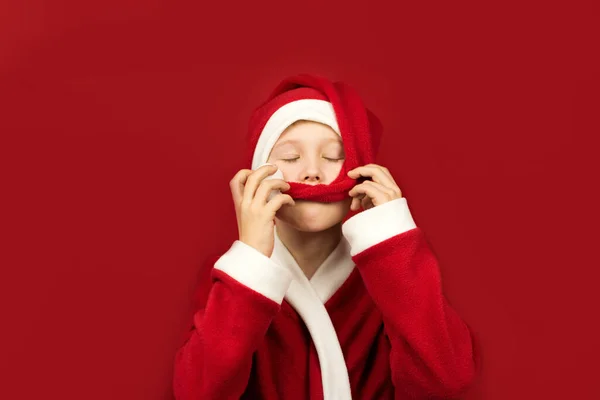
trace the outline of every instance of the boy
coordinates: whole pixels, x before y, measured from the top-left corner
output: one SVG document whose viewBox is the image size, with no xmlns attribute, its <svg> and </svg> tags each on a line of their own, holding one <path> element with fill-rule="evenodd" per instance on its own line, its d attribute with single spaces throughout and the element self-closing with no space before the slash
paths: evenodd
<svg viewBox="0 0 600 400">
<path fill-rule="evenodd" d="M 475 369 L 471 332 L 442 295 L 438 264 L 420 228 L 416 226 L 401 191 L 386 168 L 373 163 L 380 142 L 381 124 L 349 86 L 314 76 L 300 75 L 284 80 L 254 113 L 249 128 L 250 169 L 240 170 L 230 182 L 237 217 L 239 238 L 213 265 L 210 284 L 200 289 L 201 303 L 193 318 L 193 325 L 186 343 L 178 350 L 175 363 L 174 392 L 177 399 L 412 399 L 457 398 L 473 380 Z"/>
</svg>

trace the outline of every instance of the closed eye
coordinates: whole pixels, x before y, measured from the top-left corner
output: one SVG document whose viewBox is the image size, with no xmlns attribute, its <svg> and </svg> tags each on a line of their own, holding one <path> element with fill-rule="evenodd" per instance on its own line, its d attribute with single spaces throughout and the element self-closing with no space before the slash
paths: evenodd
<svg viewBox="0 0 600 400">
<path fill-rule="evenodd" d="M 300 158 L 298 157 L 291 159 L 281 159 L 281 161 L 288 163 L 292 163 L 298 160 Z M 323 158 L 328 161 L 333 162 L 343 161 L 345 159 L 343 158 L 336 159 L 332 158 L 324 157 Z"/>
</svg>

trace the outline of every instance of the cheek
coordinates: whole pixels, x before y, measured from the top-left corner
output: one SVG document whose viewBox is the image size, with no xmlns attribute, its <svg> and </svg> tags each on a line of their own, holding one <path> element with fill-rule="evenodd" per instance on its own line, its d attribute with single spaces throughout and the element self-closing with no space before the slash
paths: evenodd
<svg viewBox="0 0 600 400">
<path fill-rule="evenodd" d="M 290 169 L 290 165 L 282 161 L 272 159 L 270 156 L 266 163 L 268 163 L 275 164 L 279 169 L 282 173 L 284 177 L 284 180 L 290 180 L 291 173 Z"/>
<path fill-rule="evenodd" d="M 342 163 L 340 162 L 341 163 L 331 164 L 327 169 L 327 182 L 329 183 L 335 180 L 338 176 L 339 175 L 342 168 Z"/>
<path fill-rule="evenodd" d="M 281 171 L 283 173 L 284 179 L 284 180 L 289 181 L 295 181 L 297 176 L 298 176 L 300 169 L 296 164 L 292 164 L 283 162 L 275 162 L 275 163 Z"/>
</svg>

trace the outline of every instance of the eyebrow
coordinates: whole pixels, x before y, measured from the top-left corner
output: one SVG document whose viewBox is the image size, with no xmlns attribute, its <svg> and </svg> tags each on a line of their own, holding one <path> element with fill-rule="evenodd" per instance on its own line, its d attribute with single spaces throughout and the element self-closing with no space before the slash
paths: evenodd
<svg viewBox="0 0 600 400">
<path fill-rule="evenodd" d="M 288 143 L 293 144 L 298 144 L 302 141 L 294 139 L 293 139 L 285 139 L 278 143 L 277 144 L 275 147 L 278 147 Z M 342 144 L 342 140 L 338 138 L 329 138 L 324 141 L 326 142 L 336 142 L 340 144 Z"/>
</svg>

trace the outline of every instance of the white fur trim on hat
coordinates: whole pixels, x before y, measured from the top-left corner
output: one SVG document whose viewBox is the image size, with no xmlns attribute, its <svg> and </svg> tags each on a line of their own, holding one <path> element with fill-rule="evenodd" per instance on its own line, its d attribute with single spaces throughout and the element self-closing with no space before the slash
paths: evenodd
<svg viewBox="0 0 600 400">
<path fill-rule="evenodd" d="M 337 134 L 341 136 L 335 113 L 332 104 L 327 101 L 315 99 L 301 99 L 285 104 L 273 113 L 265 125 L 258 140 L 253 156 L 252 165 L 252 170 L 256 169 L 260 166 L 267 162 L 270 153 L 276 142 L 286 128 L 298 120 L 307 120 L 322 123 L 332 128 Z"/>
</svg>

